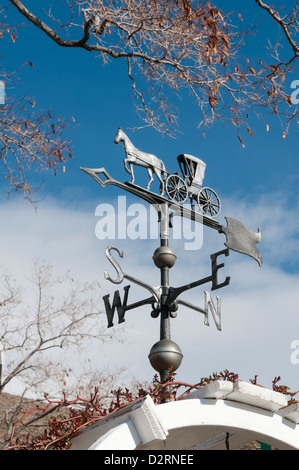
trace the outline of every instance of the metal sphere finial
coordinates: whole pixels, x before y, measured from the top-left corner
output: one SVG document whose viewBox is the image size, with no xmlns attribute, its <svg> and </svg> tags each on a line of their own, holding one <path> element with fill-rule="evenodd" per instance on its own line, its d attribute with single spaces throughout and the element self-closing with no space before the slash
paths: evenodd
<svg viewBox="0 0 299 470">
<path fill-rule="evenodd" d="M 177 257 L 173 249 L 168 246 L 160 246 L 160 247 L 156 249 L 153 256 L 153 260 L 156 266 L 159 268 L 167 267 L 170 268 L 174 266 Z"/>
<path fill-rule="evenodd" d="M 153 345 L 149 354 L 149 359 L 152 366 L 156 371 L 160 372 L 171 369 L 173 371 L 177 370 L 182 362 L 183 356 L 182 352 L 180 348 L 176 343 L 172 341 L 167 339 L 163 339 Z"/>
</svg>

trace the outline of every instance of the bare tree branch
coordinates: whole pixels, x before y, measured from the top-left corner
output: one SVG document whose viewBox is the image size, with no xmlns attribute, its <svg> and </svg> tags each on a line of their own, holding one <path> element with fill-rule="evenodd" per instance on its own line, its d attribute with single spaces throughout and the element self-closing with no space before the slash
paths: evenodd
<svg viewBox="0 0 299 470">
<path fill-rule="evenodd" d="M 128 77 L 132 84 L 133 91 L 138 103 L 138 112 L 143 111 L 143 118 L 146 124 L 163 133 L 173 134 L 177 117 L 176 112 L 168 106 L 168 100 L 174 95 L 189 91 L 200 109 L 199 124 L 208 127 L 219 119 L 233 124 L 239 129 L 243 126 L 253 134 L 248 124 L 249 114 L 254 113 L 260 116 L 261 110 L 271 111 L 285 121 L 287 129 L 294 116 L 294 111 L 289 94 L 284 88 L 285 75 L 290 72 L 298 57 L 298 44 L 295 37 L 298 32 L 298 9 L 297 2 L 284 18 L 261 0 L 254 0 L 261 9 L 265 9 L 282 29 L 286 38 L 292 49 L 291 57 L 281 60 L 278 53 L 278 43 L 272 50 L 275 60 L 273 65 L 273 58 L 252 64 L 244 57 L 238 57 L 244 39 L 249 32 L 244 32 L 231 26 L 231 15 L 226 15 L 207 0 L 194 1 L 190 0 L 123 0 L 116 2 L 109 0 L 68 0 L 69 9 L 72 15 L 68 23 L 63 22 L 51 11 L 48 20 L 58 22 L 60 28 L 55 30 L 26 7 L 21 0 L 10 0 L 20 13 L 62 47 L 73 47 L 98 52 L 105 61 L 109 59 L 126 59 L 128 67 Z M 79 36 L 79 39 L 64 38 L 67 31 L 68 36 Z"/>
<path fill-rule="evenodd" d="M 120 378 L 121 370 L 114 373 L 103 366 L 101 370 L 95 369 L 89 361 L 88 351 L 92 343 L 97 347 L 104 342 L 117 342 L 121 340 L 121 331 L 114 335 L 107 333 L 106 320 L 99 310 L 102 300 L 101 292 L 98 283 L 81 282 L 73 278 L 70 273 L 60 276 L 54 275 L 54 269 L 45 263 L 35 262 L 29 285 L 22 288 L 8 275 L 1 275 L 0 292 L 0 396 L 17 379 L 24 385 L 24 389 L 29 391 L 38 399 L 43 400 L 45 391 L 56 397 L 63 389 L 70 395 L 75 395 L 89 387 L 93 387 L 101 383 L 101 396 L 110 391 L 115 380 Z M 0 417 L 0 424 L 7 419 L 8 430 L 15 415 L 13 410 L 9 414 L 10 418 Z M 77 367 L 74 357 L 80 357 L 81 366 Z M 67 360 L 68 353 L 71 359 Z"/>
<path fill-rule="evenodd" d="M 68 158 L 72 157 L 69 141 L 64 137 L 68 126 L 67 120 L 54 116 L 51 111 L 44 112 L 36 106 L 36 101 L 26 96 L 18 100 L 13 96 L 7 96 L 8 89 L 12 90 L 14 86 L 19 73 L 24 64 L 17 71 L 7 72 L 1 63 L 1 79 L 5 84 L 6 91 L 5 104 L 0 105 L 0 159 L 1 179 L 8 193 L 21 190 L 26 198 L 33 202 L 33 195 L 40 188 L 40 182 L 35 182 L 31 176 L 32 170 L 42 172 L 51 168 L 55 174 L 58 165 L 64 166 Z M 16 29 L 9 26 L 5 23 L 5 10 L 1 10 L 0 14 L 3 18 L 0 22 L 0 41 L 5 35 L 9 34 L 14 43 L 17 36 Z M 28 66 L 34 66 L 29 61 Z"/>
<path fill-rule="evenodd" d="M 2 301 L 0 307 L 0 342 L 2 350 L 12 359 L 6 363 L 6 372 L 0 385 L 0 393 L 17 376 L 22 376 L 22 380 L 29 383 L 32 388 L 34 383 L 45 381 L 49 372 L 46 365 L 47 361 L 45 352 L 54 349 L 70 348 L 76 350 L 85 347 L 87 341 L 93 340 L 102 342 L 116 340 L 107 332 L 98 309 L 101 301 L 100 292 L 98 284 L 82 283 L 75 281 L 69 274 L 62 279 L 54 279 L 51 268 L 47 265 L 36 263 L 34 275 L 32 281 L 36 291 L 36 297 L 35 302 L 25 309 L 10 280 L 8 286 L 1 297 L 7 301 Z M 8 289 L 11 295 L 7 295 Z"/>
<path fill-rule="evenodd" d="M 296 2 L 292 11 L 287 14 L 284 18 L 281 18 L 277 10 L 276 12 L 271 6 L 266 4 L 261 0 L 255 0 L 258 6 L 266 10 L 269 14 L 274 20 L 274 21 L 280 25 L 287 39 L 293 50 L 294 54 L 293 59 L 299 56 L 299 46 L 296 42 L 294 38 L 292 33 L 298 34 L 299 30 L 298 14 L 299 14 L 297 2 Z"/>
<path fill-rule="evenodd" d="M 10 182 L 9 191 L 22 190 L 29 199 L 39 186 L 34 183 L 30 182 L 30 172 L 33 167 L 35 170 L 44 171 L 52 168 L 55 174 L 58 163 L 62 165 L 72 156 L 68 140 L 64 140 L 63 135 L 67 127 L 67 123 L 54 117 L 50 112 L 40 114 L 39 110 L 34 111 L 32 101 L 25 98 L 17 104 L 14 99 L 9 99 L 5 105 L 0 108 L 0 165 L 2 162 L 2 179 Z"/>
</svg>

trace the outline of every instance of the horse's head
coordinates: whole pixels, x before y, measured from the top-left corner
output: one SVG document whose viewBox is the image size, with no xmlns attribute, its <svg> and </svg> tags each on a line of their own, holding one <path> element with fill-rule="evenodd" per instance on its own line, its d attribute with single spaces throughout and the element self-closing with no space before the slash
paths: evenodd
<svg viewBox="0 0 299 470">
<path fill-rule="evenodd" d="M 123 134 L 122 128 L 118 128 L 118 130 L 114 140 L 114 141 L 117 145 L 120 141 L 122 137 L 122 132 Z"/>
</svg>

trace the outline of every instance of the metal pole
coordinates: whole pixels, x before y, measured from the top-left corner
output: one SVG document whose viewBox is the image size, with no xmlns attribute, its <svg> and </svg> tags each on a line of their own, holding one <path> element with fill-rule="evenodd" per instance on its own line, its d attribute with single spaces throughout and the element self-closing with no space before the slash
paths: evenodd
<svg viewBox="0 0 299 470">
<path fill-rule="evenodd" d="M 160 331 L 160 340 L 166 339 L 171 340 L 169 307 L 166 303 L 169 291 L 169 267 L 160 267 L 161 275 L 161 287 L 162 291 L 161 300 L 161 308 Z M 167 203 L 161 205 L 160 238 L 160 247 L 169 246 L 169 207 Z M 160 374 L 161 381 L 165 380 L 169 374 L 169 370 L 162 370 Z"/>
</svg>

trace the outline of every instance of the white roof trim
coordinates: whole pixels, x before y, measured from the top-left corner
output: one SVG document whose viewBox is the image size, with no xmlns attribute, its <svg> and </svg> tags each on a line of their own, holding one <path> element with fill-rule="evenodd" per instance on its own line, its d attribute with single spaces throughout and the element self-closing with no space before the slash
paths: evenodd
<svg viewBox="0 0 299 470">
<path fill-rule="evenodd" d="M 234 383 L 226 381 L 214 381 L 207 385 L 195 390 L 181 400 L 155 405 L 150 396 L 141 399 L 87 428 L 77 437 L 73 439 L 71 450 L 112 450 L 134 449 L 138 450 L 215 449 L 224 449 L 224 436 L 229 432 L 230 448 L 238 448 L 254 440 L 259 440 L 282 450 L 293 449 L 299 450 L 299 423 L 299 403 L 288 406 L 287 398 L 284 394 L 242 381 Z"/>
</svg>

